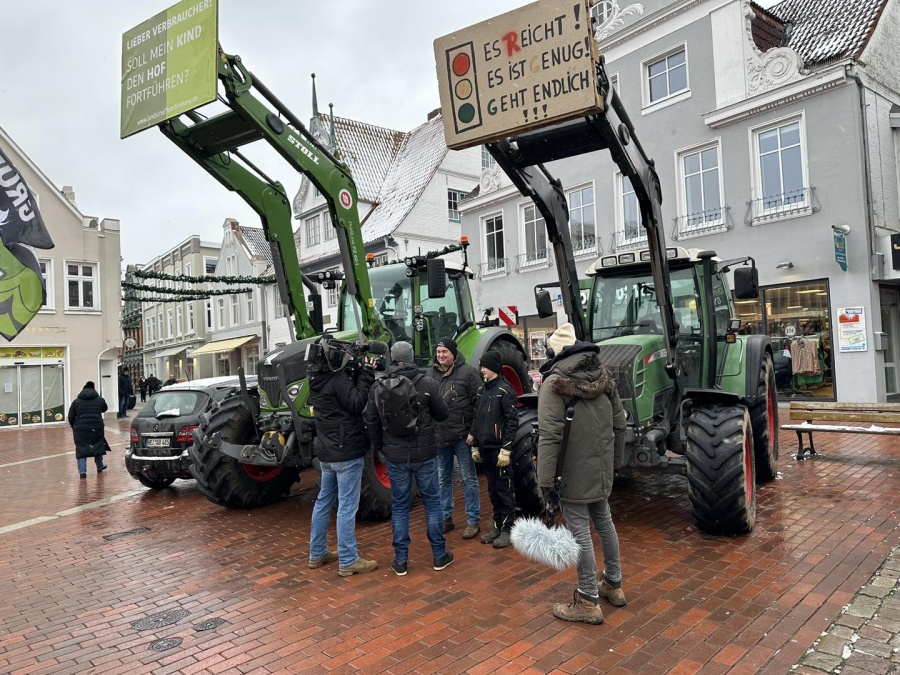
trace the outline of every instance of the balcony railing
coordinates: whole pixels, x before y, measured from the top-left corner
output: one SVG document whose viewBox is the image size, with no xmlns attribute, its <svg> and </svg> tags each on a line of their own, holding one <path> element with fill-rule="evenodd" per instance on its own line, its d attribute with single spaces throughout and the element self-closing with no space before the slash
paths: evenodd
<svg viewBox="0 0 900 675">
<path fill-rule="evenodd" d="M 574 233 L 571 235 L 573 251 L 575 258 L 585 256 L 600 256 L 603 252 L 602 247 L 598 238 L 594 235 L 581 235 Z"/>
<path fill-rule="evenodd" d="M 515 259 L 515 271 L 518 273 L 535 269 L 540 269 L 548 267 L 552 264 L 551 250 L 546 248 L 536 251 L 517 255 Z"/>
<path fill-rule="evenodd" d="M 671 234 L 671 238 L 676 241 L 689 237 L 730 230 L 734 227 L 730 212 L 731 206 L 725 206 L 673 218 L 674 225 Z"/>
<path fill-rule="evenodd" d="M 765 222 L 815 213 L 821 208 L 815 195 L 815 186 L 804 187 L 804 188 L 783 193 L 767 196 L 747 202 L 747 213 L 744 222 L 749 226 Z"/>
<path fill-rule="evenodd" d="M 507 258 L 494 258 L 490 259 L 486 262 L 480 264 L 478 268 L 478 279 L 487 279 L 506 275 L 508 267 L 507 262 Z"/>
<path fill-rule="evenodd" d="M 611 239 L 610 252 L 616 252 L 626 250 L 638 249 L 647 246 L 647 237 L 646 232 L 642 226 L 638 226 L 637 233 L 633 235 L 631 232 L 627 233 L 621 230 L 612 233 Z"/>
</svg>

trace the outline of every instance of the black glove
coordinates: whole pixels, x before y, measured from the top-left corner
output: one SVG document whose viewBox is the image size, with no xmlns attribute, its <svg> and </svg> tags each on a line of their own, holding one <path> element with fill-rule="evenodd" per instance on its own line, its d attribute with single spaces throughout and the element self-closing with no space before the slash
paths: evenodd
<svg viewBox="0 0 900 675">
<path fill-rule="evenodd" d="M 542 487 L 541 489 L 544 505 L 549 509 L 554 509 L 558 507 L 560 502 L 560 497 L 558 491 L 554 488 Z"/>
</svg>

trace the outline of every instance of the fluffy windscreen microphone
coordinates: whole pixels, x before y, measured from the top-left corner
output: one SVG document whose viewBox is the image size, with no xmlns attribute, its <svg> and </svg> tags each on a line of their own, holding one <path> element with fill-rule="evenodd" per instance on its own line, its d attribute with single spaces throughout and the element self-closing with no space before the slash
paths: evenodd
<svg viewBox="0 0 900 675">
<path fill-rule="evenodd" d="M 580 553 L 580 547 L 571 532 L 563 526 L 559 525 L 548 526 L 538 518 L 524 518 L 516 521 L 511 530 L 511 541 L 516 551 L 529 560 L 551 567 L 557 570 L 564 570 L 577 564 Z"/>
<path fill-rule="evenodd" d="M 389 348 L 387 343 L 379 341 L 369 341 L 366 346 L 367 347 L 366 351 L 371 354 L 374 354 L 380 356 L 386 356 L 389 352 Z"/>
</svg>

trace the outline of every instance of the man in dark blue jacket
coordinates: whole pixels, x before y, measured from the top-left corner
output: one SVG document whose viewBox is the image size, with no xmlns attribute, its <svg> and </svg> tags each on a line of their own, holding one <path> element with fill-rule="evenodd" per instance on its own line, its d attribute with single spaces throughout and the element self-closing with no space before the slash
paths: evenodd
<svg viewBox="0 0 900 675">
<path fill-rule="evenodd" d="M 497 350 L 489 350 L 481 357 L 480 364 L 485 383 L 478 391 L 474 419 L 467 442 L 472 448 L 472 456 L 475 462 L 483 462 L 484 470 L 487 477 L 489 494 L 493 508 L 493 530 L 481 537 L 482 543 L 492 544 L 494 548 L 504 548 L 511 544 L 511 530 L 515 515 L 516 504 L 511 463 L 511 455 L 518 423 L 517 397 L 512 387 L 500 374 L 502 367 L 502 357 Z"/>
<path fill-rule="evenodd" d="M 444 535 L 436 456 L 435 424 L 448 418 L 448 407 L 442 398 L 436 381 L 421 374 L 415 364 L 414 350 L 408 342 L 396 342 L 391 350 L 392 365 L 388 367 L 387 378 L 408 378 L 414 387 L 417 417 L 411 433 L 394 436 L 385 429 L 385 416 L 397 412 L 389 410 L 379 411 L 378 399 L 379 384 L 372 388 L 365 413 L 366 426 L 376 452 L 382 452 L 386 458 L 392 496 L 392 532 L 395 555 L 391 569 L 400 577 L 407 573 L 409 543 L 409 511 L 412 494 L 412 481 L 414 477 L 426 514 L 427 535 L 432 548 L 434 570 L 443 570 L 455 561 L 453 553 L 447 550 Z"/>
<path fill-rule="evenodd" d="M 317 454 L 321 471 L 320 489 L 311 519 L 309 568 L 315 569 L 332 562 L 339 560 L 339 575 L 344 577 L 359 573 L 371 572 L 377 568 L 376 562 L 359 557 L 355 535 L 355 521 L 359 504 L 363 466 L 370 445 L 361 418 L 374 377 L 374 369 L 349 362 L 345 351 L 337 344 L 323 337 L 320 341 L 323 357 L 309 366 L 310 400 L 315 415 Z M 331 512 L 336 499 L 338 503 L 336 522 L 338 551 L 328 551 L 325 543 Z"/>
</svg>

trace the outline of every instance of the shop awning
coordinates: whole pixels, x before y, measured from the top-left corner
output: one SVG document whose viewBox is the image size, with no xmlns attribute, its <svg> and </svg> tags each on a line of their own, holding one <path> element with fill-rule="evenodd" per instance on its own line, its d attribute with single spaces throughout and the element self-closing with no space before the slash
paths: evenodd
<svg viewBox="0 0 900 675">
<path fill-rule="evenodd" d="M 234 338 L 215 341 L 206 344 L 194 350 L 191 354 L 191 357 L 206 354 L 210 354 L 231 351 L 252 340 L 259 336 L 253 335 Z"/>
<path fill-rule="evenodd" d="M 153 358 L 167 358 L 173 356 L 186 350 L 187 346 L 183 345 L 181 346 L 172 348 L 158 352 L 153 355 Z"/>
</svg>

